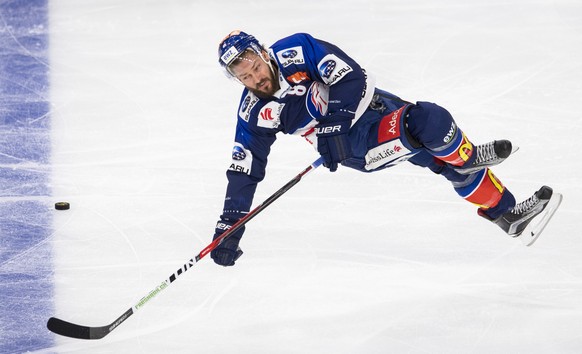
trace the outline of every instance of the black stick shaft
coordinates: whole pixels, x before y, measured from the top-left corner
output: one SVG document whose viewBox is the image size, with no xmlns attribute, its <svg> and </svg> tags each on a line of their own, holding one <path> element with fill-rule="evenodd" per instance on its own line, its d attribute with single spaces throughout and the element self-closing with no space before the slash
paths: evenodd
<svg viewBox="0 0 582 354">
<path fill-rule="evenodd" d="M 323 160 L 319 158 L 263 202 L 238 221 L 228 230 L 214 240 L 195 257 L 191 259 L 169 277 L 140 300 L 138 303 L 127 310 L 109 325 L 92 327 L 75 324 L 52 316 L 47 323 L 47 328 L 51 331 L 57 334 L 68 337 L 82 339 L 100 339 L 106 336 L 158 294 L 165 289 L 182 274 L 192 267 L 201 259 L 217 247 L 229 236 L 238 230 L 271 204 L 294 186 L 307 174 L 322 164 Z"/>
</svg>

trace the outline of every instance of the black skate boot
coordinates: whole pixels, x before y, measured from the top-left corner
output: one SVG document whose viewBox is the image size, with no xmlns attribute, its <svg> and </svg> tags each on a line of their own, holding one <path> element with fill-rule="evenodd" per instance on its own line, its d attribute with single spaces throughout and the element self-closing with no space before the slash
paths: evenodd
<svg viewBox="0 0 582 354">
<path fill-rule="evenodd" d="M 532 245 L 537 239 L 559 206 L 562 200 L 562 195 L 559 193 L 554 193 L 552 189 L 547 186 L 543 186 L 528 199 L 518 204 L 511 210 L 502 215 L 496 219 L 490 219 L 481 209 L 478 211 L 480 215 L 496 224 L 512 237 L 520 237 L 524 244 L 528 246 Z"/>
<path fill-rule="evenodd" d="M 487 167 L 498 165 L 502 162 L 514 152 L 518 149 L 512 150 L 512 143 L 508 140 L 497 140 L 481 145 L 475 146 L 477 156 L 474 162 L 470 165 L 456 168 L 457 172 L 464 174 L 469 174 L 478 171 Z"/>
</svg>

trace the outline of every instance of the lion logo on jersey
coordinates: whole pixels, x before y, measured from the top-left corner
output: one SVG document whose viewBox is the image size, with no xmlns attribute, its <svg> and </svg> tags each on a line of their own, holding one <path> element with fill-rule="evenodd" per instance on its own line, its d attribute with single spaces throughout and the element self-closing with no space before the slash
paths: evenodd
<svg viewBox="0 0 582 354">
<path fill-rule="evenodd" d="M 318 82 L 313 82 L 310 87 L 307 94 L 306 99 L 306 107 L 308 112 L 312 117 L 316 119 L 326 115 L 327 114 L 329 99 L 329 88 L 328 86 Z"/>
</svg>

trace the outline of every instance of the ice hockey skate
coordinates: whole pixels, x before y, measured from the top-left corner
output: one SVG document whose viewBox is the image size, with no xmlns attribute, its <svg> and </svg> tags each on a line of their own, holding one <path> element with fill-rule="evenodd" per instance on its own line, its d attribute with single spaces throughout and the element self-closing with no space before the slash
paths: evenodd
<svg viewBox="0 0 582 354">
<path fill-rule="evenodd" d="M 513 153 L 517 151 L 518 147 L 514 148 L 509 140 L 497 140 L 481 145 L 475 146 L 477 156 L 474 162 L 468 166 L 463 166 L 456 169 L 460 174 L 469 174 L 482 169 L 500 164 L 502 162 Z"/>
<path fill-rule="evenodd" d="M 517 204 L 514 208 L 497 218 L 492 220 L 480 209 L 478 214 L 493 222 L 499 226 L 512 237 L 519 237 L 526 246 L 531 246 L 541 234 L 545 227 L 552 217 L 561 203 L 563 196 L 559 193 L 554 193 L 552 189 L 547 186 L 543 186 L 529 198 L 522 202 Z"/>
</svg>

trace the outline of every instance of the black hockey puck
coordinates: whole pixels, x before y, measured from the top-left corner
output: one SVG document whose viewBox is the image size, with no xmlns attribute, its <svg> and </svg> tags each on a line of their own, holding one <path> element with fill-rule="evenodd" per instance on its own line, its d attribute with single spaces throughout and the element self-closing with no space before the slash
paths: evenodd
<svg viewBox="0 0 582 354">
<path fill-rule="evenodd" d="M 55 203 L 55 209 L 58 210 L 66 210 L 70 209 L 70 203 L 66 202 L 59 202 Z"/>
</svg>

